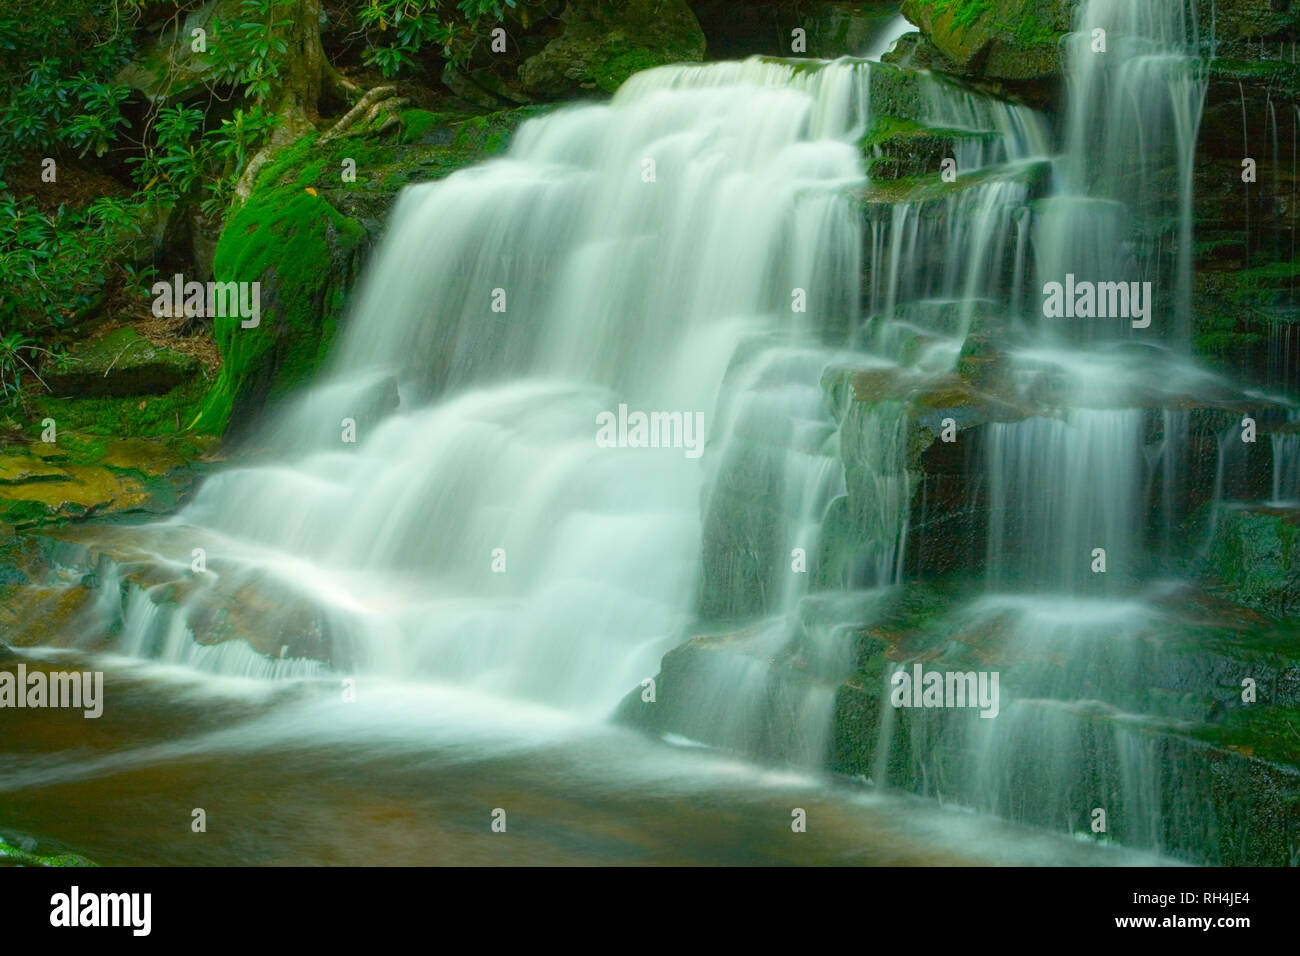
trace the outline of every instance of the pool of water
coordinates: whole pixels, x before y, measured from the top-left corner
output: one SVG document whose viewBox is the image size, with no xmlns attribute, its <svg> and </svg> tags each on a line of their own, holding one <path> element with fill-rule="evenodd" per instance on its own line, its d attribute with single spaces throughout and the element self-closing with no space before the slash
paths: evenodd
<svg viewBox="0 0 1300 956">
<path fill-rule="evenodd" d="M 99 864 L 270 865 L 598 864 L 1145 865 L 1167 861 L 1090 841 L 1019 828 L 991 818 L 902 795 L 878 793 L 858 782 L 758 764 L 702 747 L 655 739 L 624 728 L 577 719 L 560 711 L 438 685 L 359 680 L 352 703 L 334 681 L 262 681 L 226 679 L 122 657 L 29 650 L 21 658 L 29 668 L 102 670 L 105 674 L 104 715 L 91 720 L 71 709 L 0 710 L 0 835 L 82 854 Z M 791 829 L 795 808 L 806 811 L 806 833 Z M 206 815 L 206 832 L 193 832 L 194 810 Z M 506 832 L 494 832 L 492 823 L 503 810 Z"/>
</svg>

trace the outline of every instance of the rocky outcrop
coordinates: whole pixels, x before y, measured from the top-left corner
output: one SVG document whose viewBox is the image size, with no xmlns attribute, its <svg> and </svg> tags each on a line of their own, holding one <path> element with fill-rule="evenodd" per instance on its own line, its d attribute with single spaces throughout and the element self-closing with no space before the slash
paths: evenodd
<svg viewBox="0 0 1300 956">
<path fill-rule="evenodd" d="M 960 578 L 911 582 L 888 592 L 812 596 L 804 601 L 793 629 L 776 620 L 697 637 L 666 655 L 650 696 L 643 687 L 628 693 L 618 719 L 655 734 L 670 734 L 796 766 L 829 767 L 833 772 L 988 812 L 1022 823 L 1089 836 L 1095 807 L 1107 811 L 1105 839 L 1212 865 L 1287 865 L 1300 842 L 1300 741 L 1293 728 L 1300 718 L 1300 667 L 1294 662 L 1294 630 L 1190 588 L 1169 595 L 1156 614 L 1126 623 L 1122 640 L 1114 641 L 1117 618 L 1104 617 L 1075 635 L 1048 609 L 1038 619 L 1017 600 L 971 611 Z M 891 701 L 894 671 L 1000 674 L 997 717 L 985 721 L 975 707 L 901 708 Z M 1256 701 L 1241 701 L 1242 679 L 1249 676 L 1259 691 Z M 843 629 L 828 643 L 821 617 L 839 621 Z M 848 646 L 848 660 L 828 658 L 825 647 Z"/>
<path fill-rule="evenodd" d="M 1294 616 L 1300 609 L 1300 512 L 1294 509 L 1265 506 L 1230 505 L 1219 509 L 1215 521 L 1216 529 L 1206 557 L 1209 572 L 1215 576 L 1217 589 L 1243 604 L 1260 609 L 1279 619 Z"/>
<path fill-rule="evenodd" d="M 205 94 L 208 88 L 224 79 L 210 54 L 193 50 L 192 41 L 195 30 L 203 30 L 207 37 L 212 37 L 217 20 L 239 20 L 240 0 L 209 0 L 201 6 L 165 21 L 151 44 L 144 46 L 138 56 L 120 70 L 116 78 L 117 82 L 132 88 L 154 103 L 182 100 L 192 95 Z"/>
<path fill-rule="evenodd" d="M 524 62 L 518 74 L 524 90 L 537 97 L 556 98 L 586 90 L 614 91 L 634 72 L 669 63 L 701 61 L 705 47 L 705 37 L 686 0 L 623 0 L 617 4 L 593 0 L 572 0 L 562 15 L 564 30 L 541 51 Z"/>
<path fill-rule="evenodd" d="M 1062 65 L 1060 39 L 1072 26 L 1074 0 L 904 0 L 902 10 L 957 73 L 999 80 L 1023 81 L 1040 79 L 1060 73 Z"/>
<path fill-rule="evenodd" d="M 160 514 L 172 511 L 208 465 L 202 459 L 202 442 L 175 443 L 159 439 L 138 438 L 112 439 L 85 432 L 61 431 L 56 442 L 0 445 L 0 524 L 23 528 L 79 520 L 96 516 L 131 514 Z"/>
<path fill-rule="evenodd" d="M 862 56 L 870 49 L 897 15 L 897 0 L 869 0 L 865 2 L 808 2 L 801 0 L 692 0 L 691 5 L 707 39 L 707 57 L 712 60 L 743 58 L 755 54 L 779 56 L 797 55 L 827 59 L 843 56 Z M 795 50 L 796 29 L 801 31 L 802 50 Z"/>
<path fill-rule="evenodd" d="M 285 581 L 219 558 L 220 546 L 195 528 L 179 525 L 126 528 L 103 522 L 21 533 L 0 551 L 0 591 L 5 599 L 0 618 L 0 635 L 13 646 L 75 647 L 84 650 L 113 648 L 166 662 L 263 677 L 314 673 L 328 664 L 346 668 L 351 663 L 350 646 L 327 616 L 312 600 Z M 143 627 L 138 619 L 130 635 L 142 644 L 123 648 L 117 645 L 123 620 L 142 607 L 148 607 L 152 626 Z M 212 557 L 196 570 L 194 550 Z"/>
</svg>

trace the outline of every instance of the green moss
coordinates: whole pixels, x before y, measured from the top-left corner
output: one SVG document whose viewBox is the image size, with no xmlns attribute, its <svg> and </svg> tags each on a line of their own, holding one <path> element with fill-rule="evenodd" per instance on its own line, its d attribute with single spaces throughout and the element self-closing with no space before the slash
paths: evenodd
<svg viewBox="0 0 1300 956">
<path fill-rule="evenodd" d="M 216 281 L 261 282 L 262 309 L 258 326 L 245 329 L 239 316 L 214 318 L 214 337 L 225 362 L 221 374 L 193 424 L 199 431 L 221 432 L 240 397 L 275 398 L 311 376 L 330 345 L 343 304 L 343 289 L 335 272 L 337 263 L 352 253 L 366 238 L 366 230 L 323 198 L 308 191 L 331 167 L 332 155 L 313 157 L 284 184 L 280 181 L 312 145 L 305 140 L 289 150 L 273 168 L 264 173 L 248 202 L 228 222 L 217 249 L 214 267 Z"/>
<path fill-rule="evenodd" d="M 52 417 L 60 430 L 60 445 L 69 430 L 87 434 L 108 437 L 128 435 L 140 437 L 171 437 L 185 431 L 203 403 L 210 384 L 201 378 L 196 378 L 163 395 L 125 398 L 83 398 L 73 399 L 41 397 L 34 400 L 40 418 Z"/>
<path fill-rule="evenodd" d="M 1271 59 L 1242 60 L 1227 58 L 1210 60 L 1209 67 L 1212 78 L 1235 82 L 1265 82 L 1269 84 L 1276 98 L 1300 99 L 1300 68 L 1288 61 Z"/>
<path fill-rule="evenodd" d="M 429 131 L 444 123 L 446 114 L 441 114 L 425 110 L 411 109 L 403 112 L 400 116 L 402 130 L 399 138 L 402 142 L 409 143 L 419 142 Z"/>
<path fill-rule="evenodd" d="M 651 51 L 631 44 L 622 37 L 612 40 L 608 38 L 598 47 L 589 62 L 588 69 L 597 86 L 606 93 L 613 93 L 634 73 L 680 60 L 690 60 L 691 56 L 675 54 L 669 51 Z"/>
<path fill-rule="evenodd" d="M 874 118 L 870 127 L 861 140 L 860 145 L 865 149 L 870 149 L 898 136 L 920 132 L 927 128 L 920 123 L 903 117 L 885 115 Z"/>
<path fill-rule="evenodd" d="M 69 853 L 45 854 L 25 851 L 0 838 L 0 866 L 55 867 L 95 867 L 95 864 L 77 855 Z"/>
<path fill-rule="evenodd" d="M 1193 736 L 1221 747 L 1232 749 L 1263 759 L 1300 767 L 1300 707 L 1269 706 L 1257 703 L 1244 705 L 1231 709 L 1221 724 L 1204 726 L 1193 731 Z"/>
<path fill-rule="evenodd" d="M 1277 618 L 1285 618 L 1293 614 L 1300 600 L 1300 584 L 1294 569 L 1300 566 L 1300 551 L 1297 547 L 1300 530 L 1290 512 L 1267 509 L 1225 508 L 1219 515 L 1216 534 L 1206 555 L 1209 569 L 1237 602 L 1260 609 Z"/>
<path fill-rule="evenodd" d="M 952 14 L 954 26 L 964 29 L 968 28 L 990 11 L 991 7 L 991 0 L 934 0 L 933 6 L 937 15 Z"/>
</svg>

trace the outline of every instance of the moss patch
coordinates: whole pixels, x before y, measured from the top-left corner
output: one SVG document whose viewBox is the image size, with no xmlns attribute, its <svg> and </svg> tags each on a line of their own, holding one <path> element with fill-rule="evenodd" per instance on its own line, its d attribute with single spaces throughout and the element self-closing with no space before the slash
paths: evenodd
<svg viewBox="0 0 1300 956">
<path fill-rule="evenodd" d="M 1209 725 L 1192 730 L 1191 736 L 1249 756 L 1300 767 L 1300 707 L 1268 706 L 1261 704 L 1249 704 L 1231 709 L 1221 724 Z"/>
<path fill-rule="evenodd" d="M 33 867 L 95 867 L 95 864 L 76 854 L 66 853 L 44 854 L 26 851 L 5 841 L 3 837 L 0 837 L 0 866 Z"/>
</svg>

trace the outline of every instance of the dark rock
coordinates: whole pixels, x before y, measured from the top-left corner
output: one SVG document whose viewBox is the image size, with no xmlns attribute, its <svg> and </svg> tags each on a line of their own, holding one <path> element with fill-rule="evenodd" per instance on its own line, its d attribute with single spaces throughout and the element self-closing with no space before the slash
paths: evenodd
<svg viewBox="0 0 1300 956">
<path fill-rule="evenodd" d="M 552 98 L 594 88 L 611 94 L 634 72 L 669 63 L 702 61 L 706 39 L 686 0 L 625 0 L 618 4 L 604 4 L 594 0 L 572 0 L 562 16 L 565 30 L 536 55 L 524 62 L 519 74 L 523 89 L 531 95 Z"/>
</svg>

